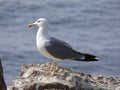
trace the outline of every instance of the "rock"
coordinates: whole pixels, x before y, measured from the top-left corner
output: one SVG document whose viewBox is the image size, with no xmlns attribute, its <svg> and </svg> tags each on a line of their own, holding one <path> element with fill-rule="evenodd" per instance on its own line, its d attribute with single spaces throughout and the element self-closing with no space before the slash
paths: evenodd
<svg viewBox="0 0 120 90">
<path fill-rule="evenodd" d="M 24 65 L 22 66 L 21 71 L 21 75 L 19 77 L 12 81 L 11 85 L 9 87 L 8 85 L 8 90 L 115 90 L 116 87 L 119 90 L 120 86 L 120 78 L 104 77 L 100 75 L 93 75 L 81 73 L 73 71 L 69 69 L 58 66 L 58 70 L 56 71 L 54 75 L 51 75 L 52 72 L 48 69 L 52 67 L 50 63 L 46 64 L 39 64 L 31 65 L 33 64 Z"/>
<path fill-rule="evenodd" d="M 3 74 L 3 70 L 1 62 L 1 58 L 0 61 L 0 90 L 7 90 L 6 84 L 5 83 Z"/>
</svg>

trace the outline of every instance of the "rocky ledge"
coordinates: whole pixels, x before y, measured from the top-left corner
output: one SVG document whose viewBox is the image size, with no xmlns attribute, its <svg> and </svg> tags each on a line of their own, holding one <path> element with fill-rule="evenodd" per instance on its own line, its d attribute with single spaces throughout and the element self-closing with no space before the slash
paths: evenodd
<svg viewBox="0 0 120 90">
<path fill-rule="evenodd" d="M 48 63 L 46 64 L 39 64 L 31 65 L 33 64 L 23 65 L 21 68 L 21 75 L 19 77 L 12 81 L 12 82 L 9 87 L 8 85 L 8 90 L 120 90 L 120 78 L 105 77 L 100 75 L 94 75 L 86 74 L 78 72 L 73 71 L 69 69 L 58 66 L 58 68 L 54 75 L 51 75 L 52 72 L 46 69 L 53 67 L 52 66 L 52 64 Z"/>
<path fill-rule="evenodd" d="M 3 69 L 1 61 L 1 58 L 0 61 L 0 90 L 7 90 L 7 86 L 6 86 L 3 74 Z"/>
</svg>

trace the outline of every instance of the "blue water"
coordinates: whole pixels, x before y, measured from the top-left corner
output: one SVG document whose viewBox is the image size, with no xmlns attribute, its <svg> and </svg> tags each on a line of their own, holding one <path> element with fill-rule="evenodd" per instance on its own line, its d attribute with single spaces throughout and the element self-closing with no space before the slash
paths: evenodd
<svg viewBox="0 0 120 90">
<path fill-rule="evenodd" d="M 37 28 L 28 28 L 28 24 L 35 21 L 37 19 L 41 17 L 47 18 L 49 22 L 49 32 L 51 35 L 56 37 L 67 42 L 73 46 L 76 50 L 87 53 L 93 54 L 98 56 L 102 59 L 101 60 L 97 62 L 88 62 L 90 63 L 71 61 L 59 62 L 59 65 L 69 68 L 73 69 L 73 70 L 87 73 L 98 74 L 109 76 L 120 77 L 120 0 L 64 0 L 34 0 L 36 1 L 30 0 L 0 0 L 0 58 L 2 58 L 2 61 L 4 69 L 4 73 L 5 79 L 7 83 L 8 84 L 20 74 L 20 69 L 21 65 L 32 63 L 30 64 L 43 63 L 51 62 L 53 61 L 46 58 L 39 54 L 36 47 L 35 37 L 36 37 Z"/>
</svg>

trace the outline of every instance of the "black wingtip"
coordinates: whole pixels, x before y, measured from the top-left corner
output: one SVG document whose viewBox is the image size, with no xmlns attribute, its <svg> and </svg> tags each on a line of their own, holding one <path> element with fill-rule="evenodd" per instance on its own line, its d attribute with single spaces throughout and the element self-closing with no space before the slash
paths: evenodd
<svg viewBox="0 0 120 90">
<path fill-rule="evenodd" d="M 99 57 L 93 55 L 87 54 L 85 54 L 85 58 L 84 61 L 98 61 L 99 59 Z"/>
</svg>

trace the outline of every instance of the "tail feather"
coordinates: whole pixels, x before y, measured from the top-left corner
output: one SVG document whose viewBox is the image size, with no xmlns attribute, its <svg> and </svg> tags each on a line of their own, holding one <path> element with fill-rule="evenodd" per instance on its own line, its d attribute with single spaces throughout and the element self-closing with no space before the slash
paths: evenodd
<svg viewBox="0 0 120 90">
<path fill-rule="evenodd" d="M 82 58 L 81 56 L 81 52 L 79 55 L 80 55 L 80 58 L 74 58 L 74 60 L 79 61 L 98 61 L 99 59 L 100 58 L 94 55 L 86 54 L 82 54 Z"/>
</svg>

